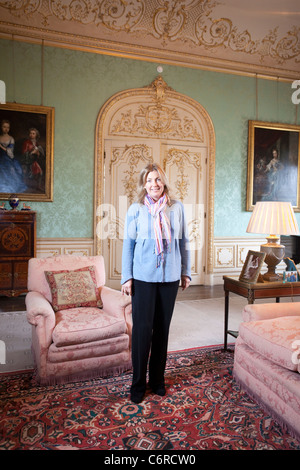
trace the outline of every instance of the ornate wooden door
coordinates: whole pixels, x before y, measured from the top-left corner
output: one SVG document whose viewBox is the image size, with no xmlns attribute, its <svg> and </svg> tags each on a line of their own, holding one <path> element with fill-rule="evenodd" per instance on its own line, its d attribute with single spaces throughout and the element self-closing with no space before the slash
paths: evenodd
<svg viewBox="0 0 300 470">
<path fill-rule="evenodd" d="M 208 191 L 208 182 L 214 169 L 210 157 L 214 136 L 210 121 L 204 111 L 205 120 L 198 110 L 192 107 L 189 99 L 171 90 L 160 77 L 148 87 L 131 90 L 115 95 L 102 109 L 98 118 L 96 140 L 96 217 L 95 221 L 96 243 L 96 253 L 104 254 L 106 269 L 107 285 L 120 289 L 122 244 L 125 216 L 129 206 L 135 199 L 138 177 L 140 171 L 148 161 L 159 162 L 166 172 L 175 198 L 184 204 L 187 217 L 191 245 L 192 267 L 192 284 L 204 284 L 205 271 L 212 263 L 210 252 L 212 227 L 208 225 L 213 223 L 212 198 Z"/>
<path fill-rule="evenodd" d="M 207 148 L 199 145 L 184 145 L 177 143 L 162 143 L 163 166 L 168 177 L 175 199 L 180 200 L 184 205 L 188 225 L 191 255 L 192 281 L 193 284 L 203 284 L 204 280 L 205 252 L 205 232 L 206 202 L 207 156 Z"/>
</svg>

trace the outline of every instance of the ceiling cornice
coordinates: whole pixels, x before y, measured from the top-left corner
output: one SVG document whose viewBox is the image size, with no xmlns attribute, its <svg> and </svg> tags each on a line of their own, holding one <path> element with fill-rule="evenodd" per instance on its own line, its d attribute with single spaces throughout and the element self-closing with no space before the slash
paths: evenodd
<svg viewBox="0 0 300 470">
<path fill-rule="evenodd" d="M 274 12 L 273 27 L 263 32 L 254 25 L 258 12 L 265 16 L 265 22 L 271 16 L 269 11 L 259 12 L 253 9 L 246 18 L 242 8 L 248 3 L 244 0 L 224 0 L 222 4 L 214 0 L 132 0 L 126 3 L 119 0 L 66 0 L 62 2 L 58 0 L 0 0 L 0 37 L 17 41 L 23 41 L 90 52 L 182 66 L 271 79 L 292 81 L 300 78 L 300 30 L 299 21 L 300 15 L 296 15 L 294 24 L 286 23 L 286 14 L 289 19 L 292 12 Z M 233 17 L 217 16 L 224 13 L 224 4 L 230 7 L 225 12 Z M 248 28 L 245 30 L 243 21 L 250 16 Z M 288 0 L 284 7 L 290 6 L 296 0 Z M 240 27 L 236 15 L 238 10 L 240 17 Z M 270 0 L 266 0 L 264 5 L 269 4 Z"/>
</svg>

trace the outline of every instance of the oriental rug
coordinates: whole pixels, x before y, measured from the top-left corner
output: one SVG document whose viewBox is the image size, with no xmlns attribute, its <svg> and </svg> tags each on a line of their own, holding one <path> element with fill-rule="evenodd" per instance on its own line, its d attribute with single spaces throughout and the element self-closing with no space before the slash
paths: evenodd
<svg viewBox="0 0 300 470">
<path fill-rule="evenodd" d="M 257 450 L 300 449 L 300 442 L 291 436 L 248 396 L 239 387 L 232 377 L 233 353 L 214 346 L 169 353 L 166 372 L 167 393 L 163 398 L 148 391 L 143 402 L 136 404 L 130 403 L 129 394 L 131 371 L 117 376 L 54 386 L 39 386 L 32 371 L 0 375 L 0 450 L 41 450 L 70 449 L 117 451 L 131 451 L 140 450 L 153 451 L 240 450 Z"/>
</svg>

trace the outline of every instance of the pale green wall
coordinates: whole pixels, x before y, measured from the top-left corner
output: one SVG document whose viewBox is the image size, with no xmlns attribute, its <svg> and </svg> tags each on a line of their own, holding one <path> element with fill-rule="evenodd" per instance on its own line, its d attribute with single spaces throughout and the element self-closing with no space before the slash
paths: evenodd
<svg viewBox="0 0 300 470">
<path fill-rule="evenodd" d="M 31 207 L 38 212 L 38 237 L 93 237 L 94 132 L 97 116 L 102 105 L 116 92 L 129 88 L 142 87 L 151 83 L 158 74 L 156 68 L 158 64 L 58 48 L 44 47 L 44 82 L 43 105 L 55 107 L 54 176 L 54 202 L 30 202 Z M 186 94 L 201 103 L 211 117 L 214 126 L 216 137 L 215 214 L 214 236 L 218 237 L 235 236 L 245 236 L 250 213 L 245 211 L 247 168 L 247 140 L 248 120 L 254 119 L 295 124 L 295 107 L 290 100 L 292 92 L 290 84 L 269 80 L 258 80 L 258 111 L 256 111 L 256 90 L 254 78 L 166 65 L 163 64 L 163 79 L 175 90 Z M 36 105 L 41 105 L 41 46 L 24 43 L 0 40 L 0 79 L 5 81 L 7 90 L 7 101 Z M 297 124 L 300 124 L 299 112 Z"/>
</svg>

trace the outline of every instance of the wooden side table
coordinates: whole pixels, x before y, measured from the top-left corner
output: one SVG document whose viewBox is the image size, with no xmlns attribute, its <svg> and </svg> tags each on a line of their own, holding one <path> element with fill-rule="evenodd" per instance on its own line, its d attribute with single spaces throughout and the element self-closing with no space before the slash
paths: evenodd
<svg viewBox="0 0 300 470">
<path fill-rule="evenodd" d="M 248 304 L 253 304 L 258 299 L 275 298 L 278 303 L 281 297 L 291 297 L 300 295 L 300 282 L 270 282 L 250 283 L 238 280 L 238 278 L 223 276 L 225 297 L 224 327 L 224 350 L 227 350 L 227 336 L 228 334 L 237 338 L 238 332 L 228 330 L 229 308 L 229 293 L 231 292 L 241 296 L 247 298 Z"/>
<path fill-rule="evenodd" d="M 0 211 L 0 295 L 15 296 L 27 292 L 28 259 L 36 256 L 36 212 L 33 211 L 11 210 Z"/>
</svg>

